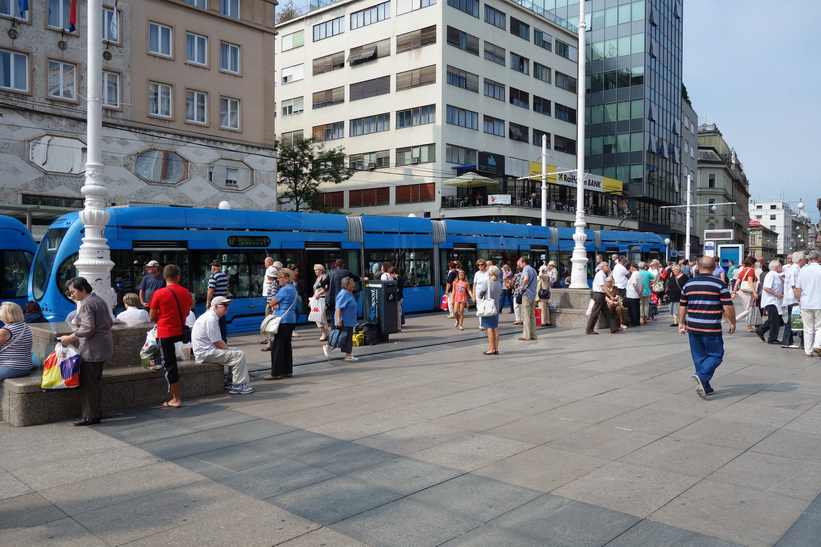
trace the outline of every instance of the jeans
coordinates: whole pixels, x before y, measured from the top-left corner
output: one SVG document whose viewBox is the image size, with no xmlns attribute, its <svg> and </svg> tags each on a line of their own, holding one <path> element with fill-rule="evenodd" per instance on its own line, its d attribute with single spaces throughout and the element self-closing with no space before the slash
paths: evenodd
<svg viewBox="0 0 821 547">
<path fill-rule="evenodd" d="M 514 306 L 513 289 L 503 289 L 499 300 L 498 307 L 499 313 L 502 313 L 506 300 L 510 305 L 511 313 L 515 312 L 514 311 Z"/>
<path fill-rule="evenodd" d="M 2 388 L 2 383 L 4 379 L 10 378 L 14 378 L 26 376 L 30 373 L 32 369 L 26 370 L 14 369 L 0 364 L 0 388 Z"/>
<path fill-rule="evenodd" d="M 791 313 L 795 305 L 796 304 L 792 304 L 787 306 L 787 320 L 784 325 L 784 331 L 781 344 L 783 346 L 788 346 L 793 345 L 794 341 L 794 337 L 792 328 L 790 323 L 792 315 Z"/>
<path fill-rule="evenodd" d="M 695 372 L 702 382 L 709 382 L 712 378 L 715 371 L 722 362 L 724 354 L 723 338 L 721 334 L 709 335 L 700 335 L 689 333 L 689 340 L 691 352 L 695 367 Z"/>
</svg>

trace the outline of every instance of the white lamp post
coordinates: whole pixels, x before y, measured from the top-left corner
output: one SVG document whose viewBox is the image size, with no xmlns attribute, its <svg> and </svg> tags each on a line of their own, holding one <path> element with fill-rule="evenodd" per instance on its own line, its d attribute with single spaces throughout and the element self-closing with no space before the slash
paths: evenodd
<svg viewBox="0 0 821 547">
<path fill-rule="evenodd" d="M 671 242 L 672 241 L 668 238 L 664 238 L 665 250 L 665 266 L 669 261 L 669 246 Z"/>
<path fill-rule="evenodd" d="M 578 31 L 579 35 L 578 58 L 578 77 L 579 87 L 577 95 L 578 99 L 577 110 L 577 188 L 575 232 L 573 237 L 575 244 L 571 259 L 572 267 L 570 289 L 588 289 L 586 265 L 588 261 L 584 244 L 586 237 L 584 230 L 586 225 L 584 217 L 584 150 L 585 128 L 585 112 L 586 98 L 585 94 L 586 64 L 586 36 L 585 1 L 579 1 L 579 20 Z"/>
</svg>

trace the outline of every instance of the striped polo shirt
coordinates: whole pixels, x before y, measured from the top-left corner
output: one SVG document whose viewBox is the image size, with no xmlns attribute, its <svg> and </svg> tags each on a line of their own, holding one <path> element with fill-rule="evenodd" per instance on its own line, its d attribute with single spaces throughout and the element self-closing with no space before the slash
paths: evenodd
<svg viewBox="0 0 821 547">
<path fill-rule="evenodd" d="M 687 313 L 687 329 L 691 334 L 711 335 L 722 334 L 721 320 L 724 306 L 733 304 L 727 284 L 710 274 L 699 274 L 686 283 L 681 293 L 680 305 L 686 307 Z"/>
<path fill-rule="evenodd" d="M 212 273 L 207 287 L 214 290 L 213 295 L 214 297 L 221 296 L 226 296 L 228 292 L 229 278 L 226 274 L 220 271 L 221 272 Z"/>
<path fill-rule="evenodd" d="M 0 355 L 0 365 L 16 370 L 27 371 L 33 367 L 31 352 L 33 339 L 32 334 L 27 324 L 23 322 L 16 322 L 7 324 L 3 327 L 11 333 L 10 339 L 0 346 L 5 348 Z"/>
</svg>

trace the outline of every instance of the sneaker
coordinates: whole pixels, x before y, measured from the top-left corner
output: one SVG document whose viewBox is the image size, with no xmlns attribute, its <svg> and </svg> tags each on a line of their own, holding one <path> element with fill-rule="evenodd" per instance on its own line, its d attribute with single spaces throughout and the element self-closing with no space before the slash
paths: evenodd
<svg viewBox="0 0 821 547">
<path fill-rule="evenodd" d="M 709 395 L 713 393 L 714 393 L 715 390 L 710 386 L 709 382 L 703 382 L 704 389 L 706 394 Z"/>
<path fill-rule="evenodd" d="M 766 340 L 763 334 L 764 333 L 761 333 L 756 330 L 755 332 L 762 342 L 766 342 Z"/>
<path fill-rule="evenodd" d="M 703 399 L 707 397 L 707 394 L 704 386 L 701 380 L 697 375 L 693 375 L 692 378 L 695 385 L 697 394 Z"/>
<path fill-rule="evenodd" d="M 351 362 L 359 361 L 359 359 L 353 356 L 349 357 L 347 357 L 343 360 Z"/>
<path fill-rule="evenodd" d="M 800 346 L 796 345 L 792 344 L 794 345 L 782 345 L 781 347 L 785 349 L 800 349 Z"/>
<path fill-rule="evenodd" d="M 231 394 L 249 394 L 254 392 L 253 388 L 244 384 L 232 384 L 228 391 Z"/>
<path fill-rule="evenodd" d="M 326 345 L 323 345 L 322 349 L 324 354 L 326 357 L 326 358 L 330 359 L 331 355 L 331 350 L 330 346 Z"/>
</svg>

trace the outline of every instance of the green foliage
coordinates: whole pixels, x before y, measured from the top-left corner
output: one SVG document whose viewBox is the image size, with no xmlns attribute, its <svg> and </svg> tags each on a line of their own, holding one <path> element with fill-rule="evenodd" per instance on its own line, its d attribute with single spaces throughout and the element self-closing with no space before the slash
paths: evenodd
<svg viewBox="0 0 821 547">
<path fill-rule="evenodd" d="M 692 104 L 687 91 L 686 87 L 683 83 L 682 86 L 682 97 L 685 102 L 687 102 L 688 105 L 692 106 Z"/>
<path fill-rule="evenodd" d="M 301 14 L 300 10 L 295 6 L 292 0 L 289 0 L 280 10 L 279 8 L 276 18 L 276 24 L 284 23 L 293 19 L 300 16 Z"/>
<path fill-rule="evenodd" d="M 288 211 L 339 212 L 322 204 L 320 185 L 339 184 L 351 178 L 355 171 L 345 166 L 345 155 L 343 147 L 326 149 L 323 143 L 312 139 L 301 139 L 292 144 L 276 141 L 278 181 L 278 185 L 285 191 L 279 192 L 278 201 L 281 205 L 289 204 Z"/>
</svg>

